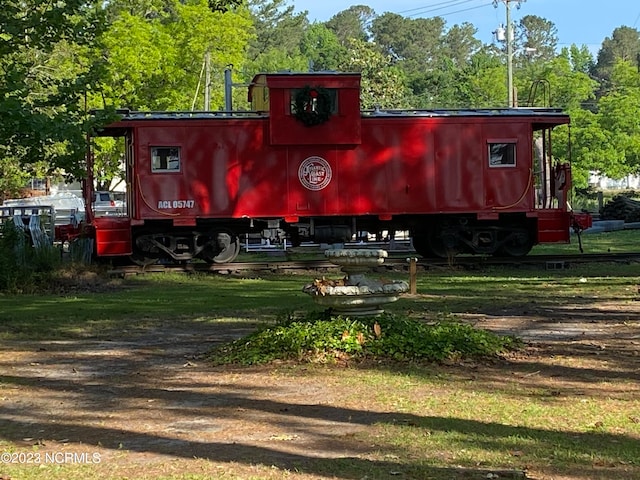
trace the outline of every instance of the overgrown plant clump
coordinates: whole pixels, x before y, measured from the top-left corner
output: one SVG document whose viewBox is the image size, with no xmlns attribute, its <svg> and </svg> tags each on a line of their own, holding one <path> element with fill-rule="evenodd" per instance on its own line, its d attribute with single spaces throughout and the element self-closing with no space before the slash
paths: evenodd
<svg viewBox="0 0 640 480">
<path fill-rule="evenodd" d="M 11 292 L 30 293 L 37 290 L 43 285 L 50 282 L 52 273 L 61 265 L 60 250 L 52 245 L 46 245 L 38 247 L 33 246 L 28 235 L 11 221 L 6 221 L 1 225 L 0 240 L 0 291 Z"/>
<path fill-rule="evenodd" d="M 441 362 L 452 359 L 493 357 L 518 348 L 522 343 L 514 337 L 500 336 L 488 331 L 476 329 L 470 325 L 449 320 L 429 324 L 416 320 L 387 314 L 376 318 L 352 318 L 313 313 L 301 319 L 290 319 L 253 333 L 231 343 L 217 347 L 210 352 L 208 358 L 215 364 L 240 364 L 244 365 L 268 363 L 275 360 L 326 361 L 349 358 L 354 360 L 377 359 L 397 361 L 420 361 Z"/>
</svg>

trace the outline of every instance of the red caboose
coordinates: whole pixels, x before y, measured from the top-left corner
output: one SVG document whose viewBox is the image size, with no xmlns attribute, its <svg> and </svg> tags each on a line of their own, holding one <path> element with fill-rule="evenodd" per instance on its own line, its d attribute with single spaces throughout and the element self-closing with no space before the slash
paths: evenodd
<svg viewBox="0 0 640 480">
<path fill-rule="evenodd" d="M 410 230 L 417 253 L 426 256 L 465 252 L 491 254 L 525 255 L 535 243 L 567 242 L 574 217 L 565 202 L 571 185 L 570 166 L 551 164 L 551 129 L 569 122 L 569 117 L 557 110 L 545 109 L 360 111 L 360 75 L 337 73 L 281 73 L 257 75 L 249 90 L 252 112 L 128 112 L 118 121 L 100 130 L 97 135 L 126 137 L 127 218 L 90 218 L 95 234 L 97 256 L 131 256 L 142 262 L 165 258 L 181 261 L 199 258 L 213 262 L 231 262 L 239 251 L 241 234 L 263 231 L 271 237 L 275 230 L 287 234 L 295 244 L 302 241 L 331 242 L 349 241 L 357 231 Z"/>
</svg>

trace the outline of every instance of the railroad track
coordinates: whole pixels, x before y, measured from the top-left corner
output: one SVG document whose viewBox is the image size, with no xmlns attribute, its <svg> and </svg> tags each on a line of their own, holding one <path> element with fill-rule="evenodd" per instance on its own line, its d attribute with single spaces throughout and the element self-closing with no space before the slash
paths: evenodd
<svg viewBox="0 0 640 480">
<path fill-rule="evenodd" d="M 449 259 L 415 257 L 415 253 L 407 252 L 407 258 L 395 257 L 387 258 L 382 266 L 376 268 L 380 270 L 407 270 L 409 265 L 408 259 L 413 257 L 417 258 L 417 267 L 423 269 L 453 267 L 462 267 L 500 265 L 523 265 L 544 267 L 548 269 L 564 269 L 573 264 L 596 263 L 623 263 L 640 262 L 640 252 L 636 253 L 554 255 L 531 255 L 516 258 L 507 257 L 460 256 Z M 325 272 L 338 271 L 339 267 L 326 260 L 302 260 L 296 261 L 273 260 L 253 262 L 237 262 L 225 264 L 212 264 L 199 263 L 176 265 L 153 265 L 142 267 L 133 265 L 114 268 L 109 273 L 115 276 L 125 276 L 149 273 L 170 272 L 208 272 L 220 274 L 231 274 L 255 272 L 283 273 L 306 270 L 318 272 Z"/>
</svg>

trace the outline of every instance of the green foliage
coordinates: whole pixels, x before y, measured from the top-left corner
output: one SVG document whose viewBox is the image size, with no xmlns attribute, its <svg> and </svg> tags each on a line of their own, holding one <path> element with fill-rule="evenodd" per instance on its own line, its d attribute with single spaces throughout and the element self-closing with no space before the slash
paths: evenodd
<svg viewBox="0 0 640 480">
<path fill-rule="evenodd" d="M 312 313 L 301 319 L 290 318 L 274 326 L 263 329 L 231 343 L 216 348 L 210 352 L 209 357 L 215 364 L 235 363 L 242 364 L 258 364 L 278 360 L 292 360 L 315 361 L 348 357 L 354 359 L 372 358 L 399 361 L 433 361 L 440 362 L 451 359 L 491 357 L 517 347 L 520 343 L 512 337 L 502 337 L 487 331 L 474 329 L 471 325 L 446 320 L 431 324 L 403 317 L 397 317 L 389 314 L 374 318 L 331 317 L 324 313 Z"/>
<path fill-rule="evenodd" d="M 225 12 L 239 6 L 243 4 L 243 0 L 208 0 L 209 8 L 213 11 Z"/>
<path fill-rule="evenodd" d="M 504 107 L 507 97 L 506 68 L 500 60 L 492 48 L 485 47 L 473 54 L 469 61 L 457 74 L 457 81 L 460 103 L 471 108 L 490 107 Z"/>
<path fill-rule="evenodd" d="M 629 62 L 618 61 L 613 68 L 610 80 L 612 88 L 597 100 L 595 111 L 583 108 L 579 104 L 587 98 L 589 87 L 583 73 L 568 74 L 563 82 L 564 87 L 555 89 L 565 92 L 566 106 L 572 119 L 571 136 L 574 185 L 585 188 L 590 170 L 615 179 L 637 173 L 640 168 L 640 128 L 636 120 L 640 114 L 640 74 Z M 562 150 L 567 143 L 562 141 L 555 143 L 557 154 L 566 161 L 570 152 Z M 566 137 L 569 133 L 564 129 L 556 129 Z M 564 62 L 557 58 L 553 63 L 557 65 Z"/>
<path fill-rule="evenodd" d="M 93 106 L 104 108 L 103 101 L 117 108 L 128 108 L 136 110 L 181 110 L 202 109 L 203 87 L 199 88 L 205 56 L 209 55 L 210 67 L 214 81 L 211 91 L 211 105 L 214 110 L 224 107 L 223 69 L 230 63 L 242 68 L 244 53 L 251 35 L 248 11 L 240 9 L 227 13 L 211 12 L 203 0 L 183 3 L 177 2 L 173 5 L 170 18 L 159 16 L 150 18 L 125 11 L 118 12 L 112 24 L 101 38 L 101 42 L 108 53 L 105 66 L 107 74 L 99 95 L 92 97 Z"/>
<path fill-rule="evenodd" d="M 286 0 L 250 0 L 249 2 L 252 20 L 256 31 L 256 35 L 248 52 L 249 57 L 255 55 L 256 51 L 268 50 L 274 48 L 290 53 L 298 51 L 303 34 L 309 24 L 305 13 L 295 13 L 295 5 L 288 5 Z"/>
<path fill-rule="evenodd" d="M 243 77 L 245 82 L 251 81 L 255 73 L 285 71 L 307 71 L 309 66 L 309 60 L 315 60 L 314 55 L 310 54 L 307 59 L 300 50 L 304 47 L 304 37 L 308 24 L 306 13 L 296 14 L 293 6 L 287 6 L 285 0 L 249 0 L 250 17 L 252 24 L 252 35 L 247 48 L 245 56 L 246 60 L 244 64 L 245 69 Z"/>
<path fill-rule="evenodd" d="M 570 59 L 573 71 L 588 74 L 594 66 L 594 58 L 590 51 L 586 45 L 579 46 L 572 44 L 569 48 L 563 47 L 560 54 Z"/>
<path fill-rule="evenodd" d="M 209 108 L 216 110 L 224 108 L 224 93 L 223 70 L 230 64 L 242 69 L 248 43 L 252 36 L 248 9 L 239 7 L 224 12 L 211 10 L 205 0 L 194 0 L 187 2 L 172 1 L 159 5 L 151 4 L 144 8 L 139 3 L 132 9 L 127 3 L 117 2 L 109 6 L 110 26 L 98 41 L 104 56 L 104 76 L 101 86 L 89 95 L 90 106 L 100 109 L 128 108 L 134 110 L 204 110 L 203 70 L 207 56 L 212 80 Z M 98 139 L 95 143 L 95 179 L 104 188 L 109 186 L 113 178 L 122 175 L 123 144 L 109 139 Z"/>
<path fill-rule="evenodd" d="M 70 174 L 76 173 L 85 149 L 85 132 L 83 123 L 84 93 L 95 81 L 95 76 L 99 70 L 88 61 L 84 54 L 102 25 L 100 10 L 90 3 L 78 0 L 53 2 L 6 0 L 0 10 L 0 23 L 3 32 L 0 38 L 0 110 L 2 117 L 0 124 L 0 175 L 3 179 L 3 189 L 13 194 L 23 179 L 22 171 L 34 175 L 43 169 L 46 174 L 61 168 Z"/>
<path fill-rule="evenodd" d="M 372 44 L 354 39 L 349 42 L 349 57 L 340 64 L 340 71 L 360 72 L 362 76 L 361 85 L 361 105 L 363 109 L 371 109 L 377 106 L 384 108 L 399 108 L 406 107 L 406 95 L 407 91 L 405 77 L 401 69 L 393 65 L 389 58 L 381 54 Z"/>
<path fill-rule="evenodd" d="M 547 62 L 538 70 L 538 78 L 545 79 L 549 86 L 549 98 L 547 103 L 544 99 L 536 98 L 532 99 L 532 105 L 546 106 L 568 110 L 580 108 L 582 104 L 595 98 L 594 91 L 597 85 L 586 73 L 574 70 L 570 57 L 560 55 Z M 535 77 L 530 80 L 533 82 L 537 79 Z"/>
<path fill-rule="evenodd" d="M 326 27 L 335 33 L 341 45 L 346 46 L 353 39 L 365 41 L 369 40 L 368 26 L 376 16 L 375 11 L 369 7 L 364 5 L 354 5 L 340 12 L 335 15 L 325 23 Z"/>
<path fill-rule="evenodd" d="M 322 24 L 318 23 L 314 23 L 307 30 L 301 42 L 301 52 L 312 63 L 314 71 L 331 70 L 337 70 L 341 61 L 347 54 L 346 48 L 341 45 L 339 40 L 335 33 Z"/>
<path fill-rule="evenodd" d="M 557 27 L 550 21 L 535 15 L 526 15 L 520 20 L 516 29 L 517 35 L 515 43 L 515 49 L 520 51 L 519 56 L 527 56 L 527 61 L 550 60 L 556 56 L 556 49 L 558 41 Z"/>
<path fill-rule="evenodd" d="M 444 18 L 414 18 L 391 13 L 377 14 L 368 6 L 356 5 L 339 12 L 326 22 L 310 24 L 306 12 L 297 13 L 289 0 L 114 0 L 105 4 L 75 0 L 55 3 L 7 0 L 0 12 L 0 113 L 0 193 L 15 194 L 30 176 L 70 175 L 77 178 L 84 175 L 85 134 L 97 120 L 86 120 L 85 109 L 126 108 L 145 110 L 199 110 L 204 106 L 203 67 L 207 55 L 211 65 L 210 109 L 224 108 L 223 70 L 232 63 L 236 83 L 247 83 L 257 72 L 304 71 L 308 68 L 362 72 L 362 108 L 480 108 L 505 106 L 507 99 L 505 49 L 480 43 L 470 22 L 447 27 Z M 551 21 L 529 14 L 518 23 L 514 45 L 514 81 L 521 105 L 554 106 L 571 112 L 574 179 L 583 187 L 591 169 L 615 179 L 640 170 L 640 139 L 635 123 L 640 98 L 637 66 L 640 36 L 636 28 L 620 27 L 604 40 L 595 62 L 587 47 L 572 45 L 557 52 L 557 29 Z M 102 142 L 95 154 L 96 178 L 104 187 L 121 172 L 122 146 Z M 570 150 L 559 148 L 557 158 L 570 161 Z M 238 108 L 247 108 L 237 89 L 234 99 Z M 531 89 L 531 85 L 547 85 L 548 89 Z"/>
<path fill-rule="evenodd" d="M 637 66 L 640 52 L 640 33 L 637 29 L 625 26 L 621 26 L 614 30 L 611 37 L 606 37 L 603 42 L 601 48 L 598 53 L 597 62 L 592 72 L 602 83 L 605 90 L 609 88 L 609 83 L 615 63 L 621 60 L 631 63 L 633 66 Z"/>
</svg>

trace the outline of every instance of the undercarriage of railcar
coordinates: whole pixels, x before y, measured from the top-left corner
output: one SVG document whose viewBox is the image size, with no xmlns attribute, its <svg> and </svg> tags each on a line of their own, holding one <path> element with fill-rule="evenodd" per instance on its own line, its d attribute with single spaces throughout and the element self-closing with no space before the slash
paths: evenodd
<svg viewBox="0 0 640 480">
<path fill-rule="evenodd" d="M 399 216 L 390 221 L 381 220 L 376 217 L 352 217 L 312 218 L 289 224 L 277 220 L 231 221 L 203 224 L 196 227 L 173 227 L 163 222 L 133 228 L 133 249 L 132 260 L 139 264 L 152 264 L 158 262 L 186 262 L 198 259 L 211 263 L 226 263 L 234 261 L 239 253 L 244 236 L 249 233 L 257 234 L 275 244 L 287 241 L 295 247 L 307 241 L 322 244 L 344 243 L 362 239 L 362 231 L 381 239 L 387 237 L 395 231 L 410 231 L 415 251 L 423 257 L 436 257 L 445 258 L 464 253 L 488 255 L 525 256 L 536 242 L 536 222 L 522 214 L 511 214 L 492 221 L 479 220 L 470 215 Z"/>
<path fill-rule="evenodd" d="M 376 216 L 352 218 L 324 218 L 310 219 L 306 222 L 290 226 L 287 232 L 295 245 L 303 241 L 312 241 L 318 243 L 342 243 L 359 240 L 361 232 L 367 232 L 379 239 L 387 237 L 389 232 L 404 231 L 410 232 L 415 250 L 420 256 L 445 258 L 462 253 L 509 256 L 517 257 L 527 255 L 536 242 L 537 236 L 537 221 L 522 214 L 504 214 L 497 220 L 479 220 L 473 215 L 418 215 L 398 216 L 390 220 L 381 220 Z"/>
<path fill-rule="evenodd" d="M 385 237 L 381 232 L 410 231 L 415 251 L 422 256 L 445 258 L 462 253 L 511 256 L 515 257 L 527 255 L 536 242 L 536 221 L 522 214 L 504 214 L 497 220 L 478 220 L 475 215 L 410 215 L 393 217 L 393 220 L 381 220 L 376 216 L 352 218 L 326 218 L 312 219 L 306 223 L 297 224 L 295 231 L 289 230 L 290 237 L 295 238 L 298 242 L 307 240 L 319 243 L 343 243 L 359 239 L 359 232 L 369 232 L 379 238 Z"/>
<path fill-rule="evenodd" d="M 175 263 L 183 263 L 198 259 L 211 263 L 226 263 L 234 261 L 241 249 L 240 233 L 249 231 L 244 222 L 235 224 L 223 223 L 214 223 L 204 224 L 193 227 L 174 227 L 162 222 L 155 223 L 149 222 L 143 226 L 132 228 L 132 251 L 131 260 L 140 265 L 150 265 L 158 262 Z"/>
<path fill-rule="evenodd" d="M 528 254 L 536 240 L 536 224 L 534 219 L 528 219 L 523 215 L 513 215 L 494 221 L 481 221 L 469 216 L 459 215 L 444 215 L 426 219 L 424 223 L 413 226 L 412 233 L 413 245 L 417 253 L 425 257 L 439 257 L 444 258 L 463 253 L 519 257 Z"/>
</svg>

